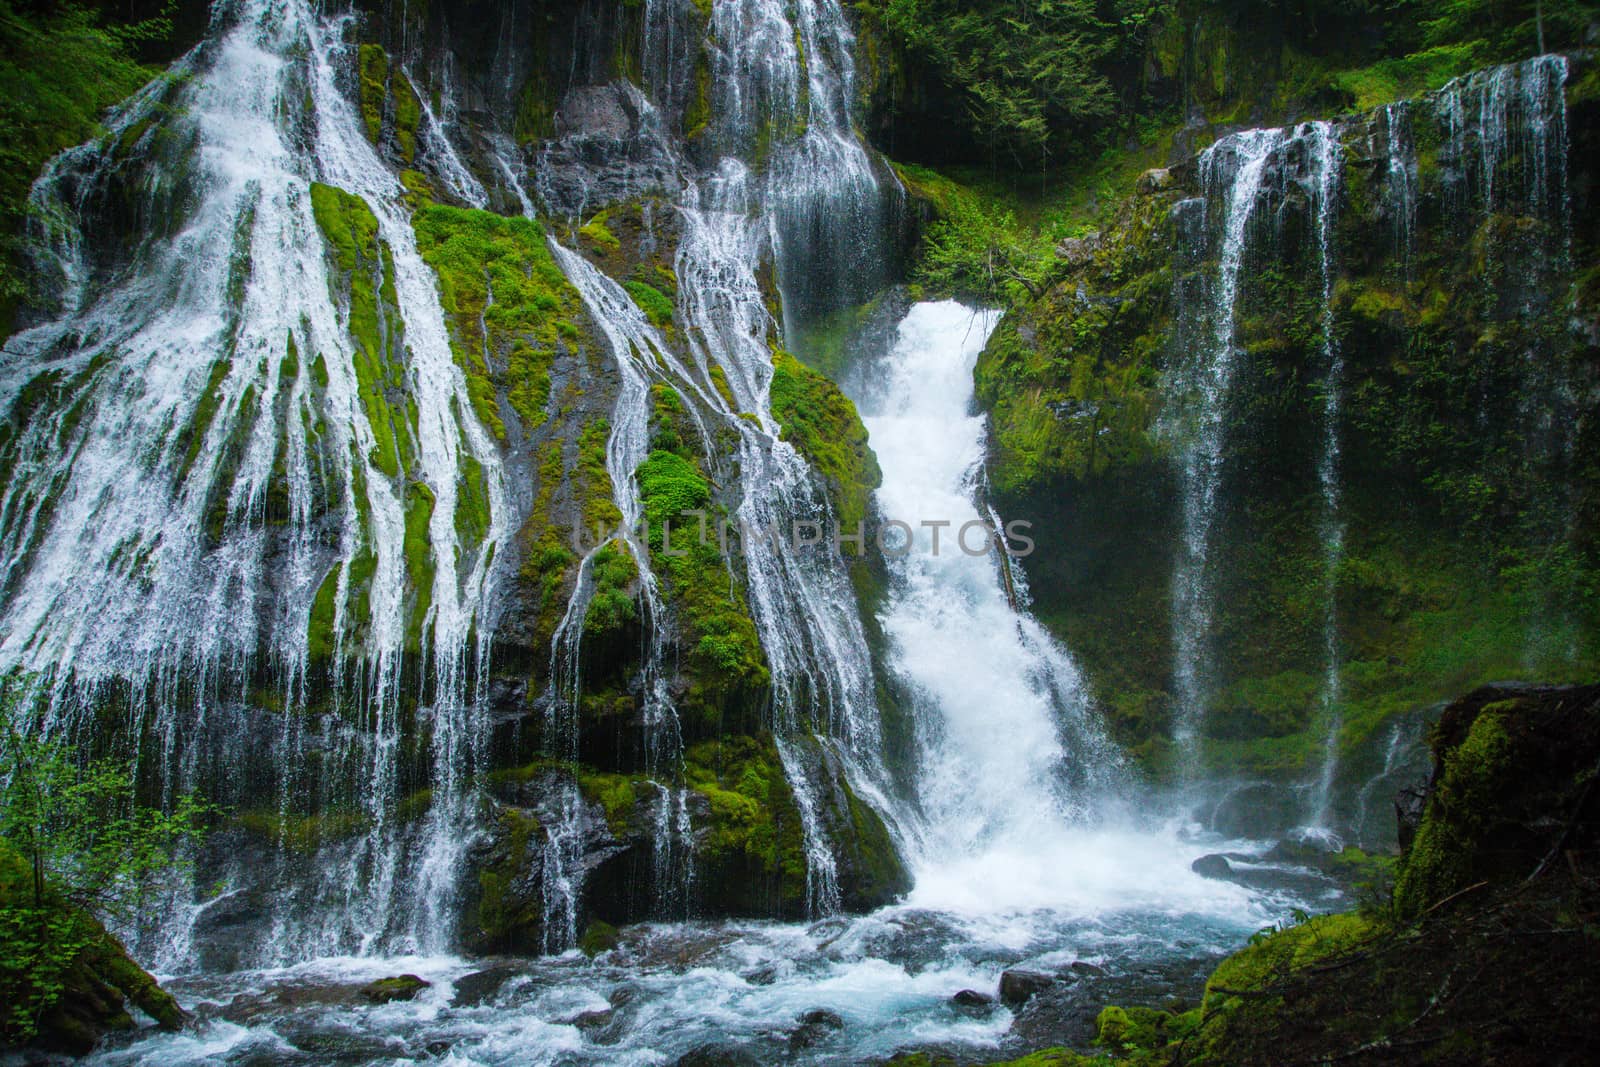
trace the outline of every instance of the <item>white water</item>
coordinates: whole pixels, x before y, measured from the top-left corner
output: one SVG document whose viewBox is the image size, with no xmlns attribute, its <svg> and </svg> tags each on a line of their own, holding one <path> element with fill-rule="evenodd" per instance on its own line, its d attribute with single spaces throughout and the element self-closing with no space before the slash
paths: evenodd
<svg viewBox="0 0 1600 1067">
<path fill-rule="evenodd" d="M 1152 818 L 1137 820 L 1129 810 L 1141 787 L 1103 734 L 1080 675 L 1070 656 L 1032 617 L 1009 606 L 990 532 L 991 521 L 977 499 L 985 453 L 985 418 L 974 413 L 973 366 L 999 316 L 948 302 L 915 305 L 901 324 L 892 349 L 875 373 L 881 392 L 863 416 L 884 475 L 877 499 L 884 516 L 911 523 L 944 522 L 934 554 L 934 528 L 919 529 L 909 551 L 890 562 L 895 585 L 881 619 L 891 642 L 890 665 L 913 695 L 919 730 L 918 809 L 908 852 L 916 882 L 909 904 L 987 918 L 1038 911 L 1080 918 L 1118 910 L 1202 911 L 1234 890 L 1202 879 L 1187 867 L 1196 854 Z M 1041 543 L 1071 532 L 1039 529 L 1029 535 Z"/>
<path fill-rule="evenodd" d="M 1124 988 L 1194 996 L 1211 962 L 1293 906 L 1330 906 L 1338 897 L 1330 885 L 1309 895 L 1258 893 L 1195 875 L 1189 866 L 1200 854 L 1221 849 L 1260 852 L 1259 844 L 1190 838 L 1131 813 L 1106 814 L 1104 788 L 1137 796 L 1089 720 L 1085 695 L 1068 655 L 1007 605 L 994 558 L 946 553 L 912 553 L 896 566 L 896 591 L 885 613 L 897 671 L 919 691 L 919 711 L 929 722 L 919 788 L 925 814 L 915 844 L 916 887 L 907 902 L 864 916 L 801 925 L 771 923 L 657 924 L 629 928 L 618 948 L 590 961 L 575 953 L 530 960 L 471 962 L 447 957 L 381 960 L 328 959 L 280 970 L 188 979 L 175 986 L 185 1002 L 214 1004 L 193 1034 L 157 1037 L 95 1058 L 102 1065 L 240 1063 L 339 1044 L 350 1063 L 434 1062 L 460 1065 L 666 1063 L 707 1044 L 736 1047 L 760 1062 L 864 1062 L 921 1046 L 998 1059 L 1019 1049 L 1010 1008 L 958 1009 L 949 998 L 966 988 L 993 995 L 1002 970 L 1019 964 L 1050 972 L 1080 961 L 1104 968 Z M 973 490 L 983 456 L 983 419 L 970 415 L 973 361 L 996 317 L 948 303 L 913 307 L 888 358 L 880 408 L 866 418 L 885 471 L 879 504 L 899 515 L 981 521 Z M 414 1002 L 375 1007 L 363 1004 L 354 987 L 402 971 L 434 983 Z M 1088 1019 L 1104 1004 L 1106 986 L 1088 981 L 1062 989 L 1056 1012 Z M 836 1012 L 843 1025 L 808 1048 L 788 1043 L 801 1015 L 816 1008 Z M 482 967 L 503 979 L 488 996 L 468 993 Z M 1097 780 L 1073 772 L 1092 766 L 1108 770 Z M 1184 978 L 1153 978 L 1174 965 Z"/>
<path fill-rule="evenodd" d="M 1214 679 L 1212 640 L 1214 575 L 1208 559 L 1217 515 L 1226 437 L 1225 426 L 1239 354 L 1235 334 L 1235 313 L 1250 228 L 1270 156 L 1286 140 L 1286 130 L 1250 130 L 1224 137 L 1201 154 L 1199 165 L 1207 212 L 1219 207 L 1218 265 L 1209 285 L 1208 308 L 1209 337 L 1202 351 L 1187 354 L 1173 384 L 1178 401 L 1168 419 L 1178 424 L 1182 535 L 1172 581 L 1172 634 L 1176 707 L 1174 736 L 1184 777 L 1192 779 L 1202 770 L 1201 736 Z"/>
<path fill-rule="evenodd" d="M 0 559 L 10 591 L 0 615 L 0 671 L 29 671 L 46 691 L 49 731 L 72 730 L 119 680 L 132 686 L 133 729 L 153 737 L 154 755 L 174 767 L 168 790 L 190 788 L 208 764 L 223 783 L 250 775 L 252 757 L 278 768 L 280 816 L 289 816 L 307 796 L 348 802 L 366 821 L 358 842 L 323 856 L 323 882 L 294 888 L 297 921 L 259 951 L 265 960 L 380 947 L 438 950 L 452 942 L 455 887 L 474 814 L 468 781 L 486 735 L 479 718 L 495 581 L 490 562 L 507 529 L 507 500 L 499 452 L 471 415 L 464 376 L 454 363 L 433 275 L 419 256 L 399 183 L 362 135 L 358 115 L 333 84 L 345 24 L 322 21 L 305 3 L 241 5 L 236 22 L 181 87 L 164 121 L 184 157 L 150 162 L 152 209 L 160 212 L 168 174 L 187 169 L 198 196 L 171 239 L 151 241 L 134 267 L 95 289 L 81 263 L 61 272 L 79 281 L 60 317 L 10 340 L 1 373 L 8 402 L 27 378 L 52 365 L 82 380 L 11 449 L 19 470 L 3 489 Z M 360 196 L 376 217 L 401 322 L 387 324 L 410 404 L 396 413 L 415 449 L 394 478 L 373 462 L 377 439 L 359 391 L 346 309 L 336 304 L 308 192 L 314 178 Z M 402 703 L 399 674 L 409 629 L 419 637 L 426 716 L 433 802 L 419 848 L 397 824 Z M 336 677 L 332 708 L 358 725 L 307 743 L 303 718 L 312 600 L 330 569 L 338 576 L 332 640 L 360 669 Z M 278 679 L 282 732 L 247 750 L 236 737 L 253 670 L 263 657 Z M 410 482 L 425 485 L 436 503 L 422 538 L 434 573 L 430 590 L 408 588 L 404 512 Z M 455 527 L 458 481 L 469 458 L 482 468 L 490 525 L 480 543 L 460 543 Z M 48 174 L 35 193 L 66 230 L 93 224 L 57 199 L 58 175 Z M 214 366 L 218 366 L 216 417 L 188 442 Z M 111 124 L 118 131 L 149 115 L 157 102 L 146 93 Z M 284 96 L 312 101 L 310 129 L 294 127 Z M 286 516 L 269 518 L 264 501 L 277 478 L 285 482 Z M 351 574 L 359 559 L 371 561 L 359 617 Z M 85 255 L 85 241 L 58 239 L 64 262 Z M 429 599 L 426 616 L 407 618 L 419 592 Z M 71 401 L 83 405 L 76 425 L 62 419 Z M 318 356 L 327 381 L 312 382 Z"/>
<path fill-rule="evenodd" d="M 1338 621 L 1337 584 L 1345 552 L 1346 524 L 1343 509 L 1341 437 L 1345 382 L 1345 359 L 1336 331 L 1333 296 L 1337 252 L 1334 236 L 1342 172 L 1342 152 L 1337 129 L 1325 121 L 1308 124 L 1306 135 L 1317 237 L 1321 306 L 1319 319 L 1321 354 L 1323 358 L 1323 445 L 1316 472 L 1323 499 L 1319 525 L 1323 559 L 1323 683 L 1319 696 L 1324 744 L 1322 765 L 1314 786 L 1309 825 L 1324 835 L 1331 834 L 1331 809 L 1342 725 L 1342 655 Z"/>
</svg>

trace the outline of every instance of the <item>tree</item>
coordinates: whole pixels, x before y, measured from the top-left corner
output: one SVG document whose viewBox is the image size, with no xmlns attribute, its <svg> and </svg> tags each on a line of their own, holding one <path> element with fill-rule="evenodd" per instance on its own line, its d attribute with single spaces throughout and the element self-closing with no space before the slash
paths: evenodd
<svg viewBox="0 0 1600 1067">
<path fill-rule="evenodd" d="M 0 1044 L 32 1040 L 43 1016 L 56 1004 L 76 973 L 87 964 L 137 971 L 107 934 L 100 922 L 128 923 L 156 886 L 183 870 L 185 845 L 196 840 L 212 808 L 191 795 L 180 796 L 167 811 L 138 802 L 132 765 L 119 760 L 77 760 L 63 744 L 19 729 L 16 696 L 0 686 L 0 827 Z"/>
</svg>

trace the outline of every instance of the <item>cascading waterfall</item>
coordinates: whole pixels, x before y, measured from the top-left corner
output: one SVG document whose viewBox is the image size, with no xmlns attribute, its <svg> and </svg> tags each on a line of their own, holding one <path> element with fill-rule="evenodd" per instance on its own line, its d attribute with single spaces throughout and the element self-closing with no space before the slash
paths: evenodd
<svg viewBox="0 0 1600 1067">
<path fill-rule="evenodd" d="M 173 218 L 172 236 L 139 247 L 135 269 L 112 274 L 86 263 L 87 243 L 58 226 L 51 237 L 79 285 L 59 316 L 8 341 L 4 374 L 13 401 L 30 378 L 54 403 L 9 445 L 0 549 L 8 595 L 0 624 L 0 667 L 32 674 L 48 702 L 44 730 L 69 734 L 120 684 L 131 685 L 132 734 L 145 736 L 170 788 L 193 788 L 199 781 L 250 783 L 249 766 L 277 767 L 278 817 L 288 819 L 305 803 L 344 803 L 367 828 L 353 841 L 321 848 L 318 880 L 294 889 L 306 918 L 265 952 L 266 961 L 317 953 L 447 947 L 461 850 L 470 842 L 470 775 L 484 731 L 477 726 L 494 580 L 491 559 L 507 528 L 504 477 L 497 451 L 470 413 L 464 376 L 454 364 L 432 274 L 418 256 L 400 185 L 367 142 L 333 75 L 345 23 L 321 20 L 306 4 L 241 3 L 222 37 L 185 60 L 193 76 L 135 99 L 111 127 L 145 132 L 70 154 L 36 188 L 55 219 L 92 227 L 93 197 L 72 202 L 64 167 L 88 168 L 95 182 L 131 161 L 152 216 Z M 433 799 L 419 851 L 397 820 L 401 719 L 411 714 L 400 680 L 409 647 L 423 666 Z M 369 310 L 334 301 L 322 227 L 334 213 L 372 218 Z M 330 652 L 337 666 L 327 735 L 312 745 L 305 728 L 307 665 Z M 489 522 L 480 540 L 467 544 L 456 532 L 459 483 L 468 460 L 480 469 Z M 274 675 L 284 727 L 251 735 L 251 680 L 266 668 Z M 367 374 L 404 382 L 415 407 L 390 416 Z M 193 189 L 192 213 L 174 218 L 173 187 Z M 347 201 L 311 189 L 313 177 L 344 191 Z M 284 97 L 310 100 L 306 126 Z M 128 463 L 127 440 L 145 442 L 137 463 Z M 376 317 L 375 336 L 352 325 Z"/>
<path fill-rule="evenodd" d="M 613 410 L 606 454 L 606 464 L 621 520 L 615 533 L 599 538 L 584 560 L 584 570 L 609 546 L 620 545 L 635 565 L 645 634 L 638 681 L 642 703 L 647 775 L 657 782 L 660 793 L 653 844 L 657 907 L 669 915 L 686 904 L 693 875 L 686 801 L 682 780 L 683 742 L 677 711 L 669 692 L 664 662 L 666 639 L 662 625 L 666 612 L 645 540 L 645 517 L 635 473 L 648 453 L 650 412 L 649 379 L 670 369 L 686 378 L 659 332 L 648 323 L 623 289 L 577 254 L 552 240 L 549 244 L 559 266 L 574 285 L 605 336 L 622 380 Z M 551 696 L 562 704 L 575 755 L 578 684 L 576 666 L 587 596 L 576 594 L 555 640 L 569 666 L 572 691 Z"/>
<path fill-rule="evenodd" d="M 1173 383 L 1178 399 L 1175 431 L 1181 434 L 1179 468 L 1182 505 L 1182 535 L 1174 570 L 1172 622 L 1177 710 L 1174 734 L 1186 778 L 1199 772 L 1201 734 L 1214 673 L 1210 643 L 1214 609 L 1209 554 L 1218 507 L 1227 412 L 1238 356 L 1235 334 L 1235 315 L 1250 226 L 1271 154 L 1287 140 L 1287 130 L 1249 130 L 1222 138 L 1203 153 L 1199 160 L 1207 213 L 1220 206 L 1217 268 L 1208 294 L 1209 335 L 1202 350 L 1188 353 Z"/>
<path fill-rule="evenodd" d="M 1341 148 L 1337 129 L 1327 122 L 1311 123 L 1306 134 L 1321 287 L 1320 346 L 1324 364 L 1323 401 L 1323 441 L 1317 471 L 1322 497 L 1322 512 L 1319 521 L 1323 560 L 1323 637 L 1324 675 L 1319 699 L 1325 739 L 1323 760 L 1312 798 L 1310 826 L 1325 832 L 1329 831 L 1333 786 L 1338 764 L 1338 746 L 1343 720 L 1340 704 L 1342 696 L 1337 587 L 1344 556 L 1346 529 L 1342 508 L 1340 436 L 1345 372 L 1344 357 L 1334 326 L 1333 293 L 1336 258 L 1334 235 L 1341 174 Z"/>
<path fill-rule="evenodd" d="M 1385 189 L 1390 208 L 1396 256 L 1406 279 L 1410 280 L 1413 264 L 1418 205 L 1417 185 L 1418 181 L 1416 154 L 1410 104 L 1402 102 L 1382 107 L 1386 157 Z"/>
<path fill-rule="evenodd" d="M 1440 155 L 1453 167 L 1452 205 L 1459 237 L 1482 241 L 1487 300 L 1496 303 L 1519 302 L 1505 311 L 1527 322 L 1554 313 L 1539 294 L 1564 290 L 1571 276 L 1572 213 L 1568 177 L 1569 142 L 1565 94 L 1570 64 L 1564 55 L 1543 55 L 1523 62 L 1483 70 L 1454 80 L 1432 97 L 1433 112 L 1446 140 Z M 1525 462 L 1553 489 L 1528 517 L 1529 548 L 1535 556 L 1546 556 L 1572 536 L 1575 504 L 1569 476 L 1576 449 L 1578 387 L 1565 360 L 1545 343 L 1531 345 L 1517 372 L 1518 411 Z M 1529 613 L 1524 654 L 1530 665 L 1548 651 L 1572 655 L 1572 627 L 1559 611 L 1543 605 Z M 1497 225 L 1498 219 L 1526 219 L 1536 224 L 1532 228 Z M 1489 420 L 1487 391 L 1480 395 L 1480 417 Z M 1532 278 L 1543 278 L 1543 285 L 1525 284 Z"/>
</svg>

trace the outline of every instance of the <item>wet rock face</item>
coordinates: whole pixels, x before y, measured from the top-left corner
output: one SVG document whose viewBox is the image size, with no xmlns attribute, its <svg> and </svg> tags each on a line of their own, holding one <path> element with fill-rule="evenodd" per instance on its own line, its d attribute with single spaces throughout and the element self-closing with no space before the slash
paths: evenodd
<svg viewBox="0 0 1600 1067">
<path fill-rule="evenodd" d="M 677 189 L 676 158 L 658 117 L 635 89 L 623 83 L 577 87 L 566 94 L 555 114 L 556 136 L 539 149 L 535 178 L 536 190 L 546 210 L 558 218 L 578 218 L 606 206 Z"/>
</svg>

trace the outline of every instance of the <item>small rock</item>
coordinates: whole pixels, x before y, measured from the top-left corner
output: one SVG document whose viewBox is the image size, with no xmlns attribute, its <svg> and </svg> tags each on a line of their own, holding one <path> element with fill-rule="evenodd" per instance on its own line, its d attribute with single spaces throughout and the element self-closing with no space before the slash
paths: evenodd
<svg viewBox="0 0 1600 1067">
<path fill-rule="evenodd" d="M 674 1067 L 760 1067 L 762 1061 L 751 1053 L 736 1045 L 726 1044 L 707 1044 L 695 1048 L 686 1053 L 676 1061 Z"/>
<path fill-rule="evenodd" d="M 970 989 L 963 989 L 955 994 L 951 999 L 952 1003 L 959 1007 L 971 1009 L 988 1009 L 994 1004 L 994 998 L 986 994 Z"/>
<path fill-rule="evenodd" d="M 1232 878 L 1233 870 L 1227 858 L 1219 854 L 1209 854 L 1199 858 L 1191 863 L 1191 870 L 1205 878 L 1226 880 Z"/>
<path fill-rule="evenodd" d="M 1138 193 L 1142 195 L 1149 195 L 1171 189 L 1175 183 L 1172 172 L 1165 168 L 1154 168 L 1144 172 L 1137 180 L 1136 187 Z"/>
<path fill-rule="evenodd" d="M 422 990 L 431 987 L 430 983 L 413 974 L 405 974 L 398 976 L 381 979 L 360 988 L 360 995 L 373 1003 L 384 1004 L 399 1001 L 408 1001 L 416 998 Z"/>
<path fill-rule="evenodd" d="M 841 1016 L 828 1009 L 811 1009 L 799 1017 L 800 1026 L 789 1035 L 789 1045 L 791 1049 L 797 1051 L 813 1047 L 824 1039 L 830 1034 L 843 1028 L 845 1024 Z"/>
<path fill-rule="evenodd" d="M 1097 231 L 1093 231 L 1080 238 L 1069 238 L 1059 242 L 1056 248 L 1056 254 L 1068 267 L 1079 268 L 1088 265 L 1101 246 L 1101 234 Z"/>
<path fill-rule="evenodd" d="M 1085 961 L 1075 961 L 1062 972 L 1062 976 L 1070 976 L 1074 979 L 1107 977 L 1108 973 L 1104 968 Z"/>
<path fill-rule="evenodd" d="M 1056 980 L 1053 975 L 1025 969 L 1014 969 L 1003 972 L 1000 979 L 999 990 L 1000 999 L 1008 1005 L 1021 1005 L 1038 993 L 1055 984 Z"/>
<path fill-rule="evenodd" d="M 614 1012 L 609 1009 L 585 1011 L 572 1019 L 572 1024 L 581 1031 L 589 1031 L 603 1028 L 610 1024 L 614 1016 Z"/>
</svg>

